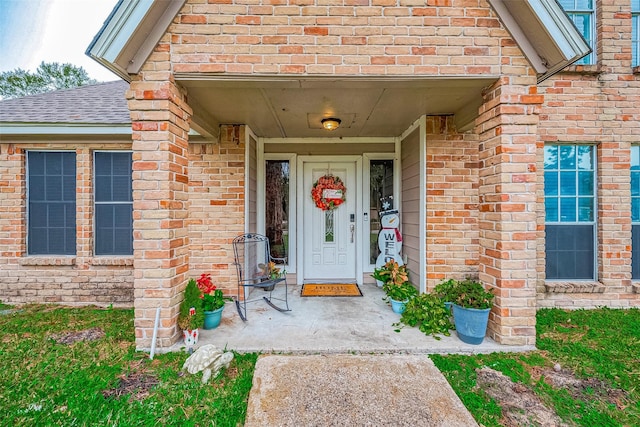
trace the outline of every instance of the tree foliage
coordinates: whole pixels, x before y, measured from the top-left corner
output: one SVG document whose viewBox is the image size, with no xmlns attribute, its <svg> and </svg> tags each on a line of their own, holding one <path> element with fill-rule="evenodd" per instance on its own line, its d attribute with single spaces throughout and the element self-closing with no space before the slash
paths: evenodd
<svg viewBox="0 0 640 427">
<path fill-rule="evenodd" d="M 7 99 L 49 92 L 61 89 L 71 88 L 96 83 L 96 80 L 90 78 L 85 69 L 68 63 L 61 64 L 56 62 L 50 63 L 42 62 L 34 73 L 20 69 L 20 68 L 10 71 L 0 73 L 0 97 Z"/>
</svg>

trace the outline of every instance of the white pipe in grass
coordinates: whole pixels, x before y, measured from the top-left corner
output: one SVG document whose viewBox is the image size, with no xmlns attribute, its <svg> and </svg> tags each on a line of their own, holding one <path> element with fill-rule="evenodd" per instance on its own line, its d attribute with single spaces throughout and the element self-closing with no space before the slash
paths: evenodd
<svg viewBox="0 0 640 427">
<path fill-rule="evenodd" d="M 153 360 L 155 351 L 157 335 L 157 333 L 159 325 L 160 311 L 160 307 L 157 307 L 156 312 L 152 341 L 152 344 L 150 354 L 150 359 Z"/>
</svg>

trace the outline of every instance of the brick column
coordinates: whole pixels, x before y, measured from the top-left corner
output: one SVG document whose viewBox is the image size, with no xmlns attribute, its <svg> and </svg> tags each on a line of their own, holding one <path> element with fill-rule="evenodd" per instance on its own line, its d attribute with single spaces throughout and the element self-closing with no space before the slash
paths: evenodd
<svg viewBox="0 0 640 427">
<path fill-rule="evenodd" d="M 188 142 L 189 122 L 192 112 L 186 101 L 186 93 L 170 81 L 133 81 L 127 95 L 132 120 L 133 140 L 134 278 L 134 297 L 136 345 L 138 349 L 150 349 L 156 308 L 161 307 L 161 319 L 158 334 L 157 347 L 169 347 L 179 339 L 179 333 L 176 324 L 179 307 L 188 272 L 188 237 L 186 224 L 188 205 Z"/>
<path fill-rule="evenodd" d="M 479 154 L 479 279 L 493 289 L 496 298 L 489 322 L 489 336 L 500 343 L 511 345 L 535 345 L 536 287 L 536 150 L 538 111 L 544 96 L 538 95 L 534 77 L 502 77 L 487 91 L 475 126 L 480 137 Z"/>
</svg>

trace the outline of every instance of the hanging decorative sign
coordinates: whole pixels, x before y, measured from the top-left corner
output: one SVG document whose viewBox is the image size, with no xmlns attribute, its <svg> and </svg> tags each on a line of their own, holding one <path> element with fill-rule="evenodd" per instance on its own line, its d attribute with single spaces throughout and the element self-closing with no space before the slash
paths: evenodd
<svg viewBox="0 0 640 427">
<path fill-rule="evenodd" d="M 311 191 L 311 196 L 317 207 L 324 211 L 334 209 L 347 200 L 345 196 L 346 190 L 345 186 L 340 178 L 329 174 L 321 177 L 315 182 Z"/>
<path fill-rule="evenodd" d="M 380 253 L 376 261 L 376 268 L 380 268 L 390 260 L 394 260 L 400 266 L 404 265 L 404 261 L 400 253 L 402 249 L 403 240 L 399 229 L 400 225 L 398 210 L 393 209 L 393 196 L 389 196 L 381 199 L 380 221 L 381 229 L 378 236 L 378 246 Z M 378 282 L 378 286 L 382 286 L 382 282 Z"/>
</svg>

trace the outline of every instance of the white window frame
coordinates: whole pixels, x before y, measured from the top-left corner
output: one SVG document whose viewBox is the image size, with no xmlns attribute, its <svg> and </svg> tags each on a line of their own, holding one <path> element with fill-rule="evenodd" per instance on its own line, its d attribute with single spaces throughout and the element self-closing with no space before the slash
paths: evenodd
<svg viewBox="0 0 640 427">
<path fill-rule="evenodd" d="M 632 0 L 632 11 L 631 9 L 632 17 L 632 36 L 635 30 L 635 39 L 632 38 L 632 53 L 635 57 L 634 59 L 632 56 L 632 67 L 640 67 L 640 0 Z"/>
<path fill-rule="evenodd" d="M 576 7 L 576 0 L 573 0 L 574 4 L 574 7 L 570 9 L 563 9 L 573 22 L 574 15 L 583 15 L 587 14 L 590 15 L 590 29 L 591 37 L 588 41 L 581 32 L 579 27 L 578 30 L 588 43 L 593 52 L 578 61 L 573 65 L 593 65 L 597 63 L 596 46 L 597 39 L 596 28 L 596 0 L 592 0 L 592 9 L 580 9 Z M 588 57 L 588 62 L 584 62 Z"/>
</svg>

